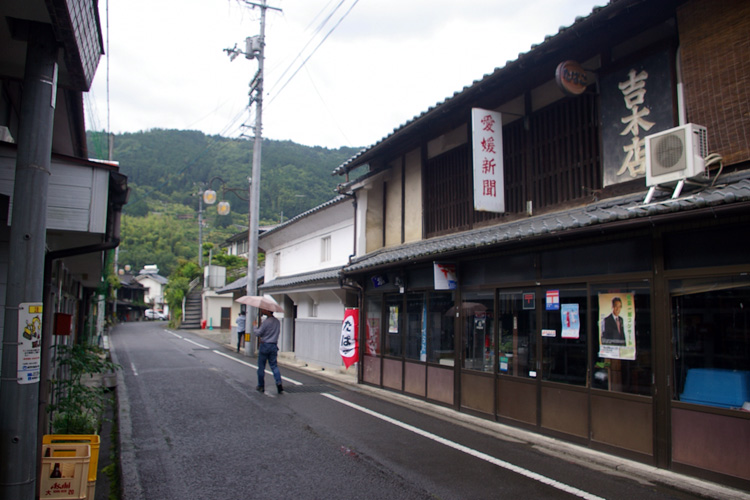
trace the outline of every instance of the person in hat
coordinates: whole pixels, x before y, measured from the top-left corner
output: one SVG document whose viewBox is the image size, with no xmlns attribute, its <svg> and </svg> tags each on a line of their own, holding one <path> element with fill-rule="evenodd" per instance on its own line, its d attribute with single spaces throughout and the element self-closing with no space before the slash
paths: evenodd
<svg viewBox="0 0 750 500">
<path fill-rule="evenodd" d="M 259 328 L 254 328 L 254 335 L 258 337 L 259 341 L 258 366 L 257 373 L 258 383 L 255 389 L 260 392 L 264 392 L 264 388 L 265 366 L 267 361 L 273 374 L 276 384 L 278 393 L 281 394 L 283 390 L 281 375 L 277 364 L 278 342 L 280 334 L 280 324 L 279 319 L 275 318 L 272 311 L 260 308 L 260 314 L 266 317 Z"/>
</svg>

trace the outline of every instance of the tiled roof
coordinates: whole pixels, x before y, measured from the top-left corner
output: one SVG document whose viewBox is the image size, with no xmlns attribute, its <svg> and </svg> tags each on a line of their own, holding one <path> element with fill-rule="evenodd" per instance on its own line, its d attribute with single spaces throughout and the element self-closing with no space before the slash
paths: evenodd
<svg viewBox="0 0 750 500">
<path fill-rule="evenodd" d="M 341 266 L 289 276 L 279 277 L 259 287 L 259 289 L 265 293 L 270 293 L 275 290 L 288 290 L 292 288 L 298 288 L 306 286 L 318 286 L 330 284 L 335 284 L 338 289 L 338 279 L 340 275 Z"/>
<path fill-rule="evenodd" d="M 596 14 L 623 0 L 611 0 L 603 6 L 595 6 L 590 14 L 586 16 L 577 16 L 570 26 L 560 26 L 557 34 L 545 36 L 544 42 L 537 44 L 533 44 L 528 52 L 519 54 L 517 59 L 513 61 L 507 61 L 505 66 L 496 68 L 490 73 L 484 75 L 481 79 L 477 80 L 438 103 L 394 129 L 392 132 L 370 146 L 364 148 L 333 171 L 333 175 L 342 175 L 362 163 L 360 160 L 363 156 L 415 123 L 441 108 L 451 103 L 471 90 L 481 88 L 489 79 L 495 79 L 502 76 L 506 70 L 521 64 L 526 58 L 558 41 L 560 35 L 571 30 L 575 31 L 581 24 L 588 21 Z"/>
<path fill-rule="evenodd" d="M 247 276 L 244 276 L 228 284 L 221 288 L 220 288 L 215 291 L 217 294 L 221 294 L 233 292 L 240 290 L 245 290 L 247 287 Z M 264 268 L 258 268 L 256 274 L 256 278 L 258 282 L 262 282 L 264 278 Z"/>
<path fill-rule="evenodd" d="M 269 229 L 258 237 L 261 239 L 266 236 L 282 229 L 298 221 L 324 209 L 342 202 L 348 198 L 344 195 L 339 195 L 332 199 L 305 212 L 301 213 L 294 217 Z"/>
<path fill-rule="evenodd" d="M 449 254 L 489 247 L 497 247 L 530 239 L 562 235 L 578 229 L 602 228 L 606 225 L 626 221 L 655 222 L 660 217 L 676 213 L 685 214 L 696 209 L 725 206 L 743 202 L 750 202 L 750 170 L 724 176 L 716 184 L 685 195 L 676 199 L 671 199 L 668 194 L 654 202 L 644 205 L 645 192 L 607 200 L 565 211 L 552 213 L 469 231 L 429 239 L 392 248 L 388 248 L 366 255 L 343 268 L 342 273 L 353 273 L 392 264 L 427 260 L 432 256 L 436 258 Z"/>
</svg>

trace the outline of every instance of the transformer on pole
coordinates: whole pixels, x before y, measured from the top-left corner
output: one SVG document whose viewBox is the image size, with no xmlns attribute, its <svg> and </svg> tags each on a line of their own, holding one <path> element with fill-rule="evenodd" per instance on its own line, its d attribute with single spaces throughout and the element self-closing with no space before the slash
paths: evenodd
<svg viewBox="0 0 750 500">
<path fill-rule="evenodd" d="M 260 35 L 246 38 L 245 57 L 251 60 L 258 59 L 258 70 L 250 84 L 250 95 L 249 106 L 255 103 L 256 107 L 256 118 L 254 126 L 254 138 L 252 170 L 249 191 L 249 207 L 250 211 L 248 235 L 249 246 L 248 251 L 248 266 L 246 290 L 246 295 L 257 295 L 257 268 L 260 192 L 261 178 L 262 116 L 265 34 L 265 16 L 267 8 L 280 11 L 282 9 L 267 6 L 266 0 L 255 2 L 245 0 L 245 3 L 253 7 L 259 7 L 261 12 L 260 27 Z M 257 308 L 249 306 L 247 315 L 248 319 L 257 317 Z M 235 44 L 235 49 L 225 49 L 232 60 L 240 53 Z M 247 342 L 245 348 L 247 354 L 254 354 L 252 342 Z"/>
</svg>

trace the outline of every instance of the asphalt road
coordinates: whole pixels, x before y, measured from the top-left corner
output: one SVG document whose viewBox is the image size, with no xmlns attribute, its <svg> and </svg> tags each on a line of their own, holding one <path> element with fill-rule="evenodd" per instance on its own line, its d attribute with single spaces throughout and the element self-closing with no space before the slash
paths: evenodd
<svg viewBox="0 0 750 500">
<path fill-rule="evenodd" d="M 169 330 L 164 322 L 119 324 L 110 335 L 110 346 L 122 368 L 118 389 L 123 419 L 120 430 L 124 456 L 124 496 L 126 500 L 155 499 L 161 500 L 282 498 L 327 499 L 484 499 L 497 498 L 680 499 L 703 498 L 662 484 L 601 468 L 591 468 L 520 441 L 488 435 L 479 423 L 475 429 L 369 395 L 355 387 L 345 388 L 307 373 L 282 366 L 286 394 L 256 393 L 255 358 L 248 358 L 190 332 Z M 267 373 L 266 389 L 274 387 Z"/>
</svg>

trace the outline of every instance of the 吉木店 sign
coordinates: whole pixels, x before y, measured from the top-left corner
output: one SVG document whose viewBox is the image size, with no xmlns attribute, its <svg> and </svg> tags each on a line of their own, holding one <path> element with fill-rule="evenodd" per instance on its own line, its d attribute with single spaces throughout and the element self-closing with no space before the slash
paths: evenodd
<svg viewBox="0 0 750 500">
<path fill-rule="evenodd" d="M 472 126 L 474 209 L 478 211 L 496 212 L 501 213 L 505 212 L 504 197 L 503 155 L 502 140 L 502 118 L 501 113 L 477 108 L 472 108 Z"/>
<path fill-rule="evenodd" d="M 673 86 L 671 69 L 672 65 L 669 52 L 662 51 L 640 60 L 631 62 L 600 77 L 600 106 L 602 135 L 603 187 L 644 177 L 646 173 L 645 136 L 671 128 L 674 124 L 673 117 Z"/>
</svg>

